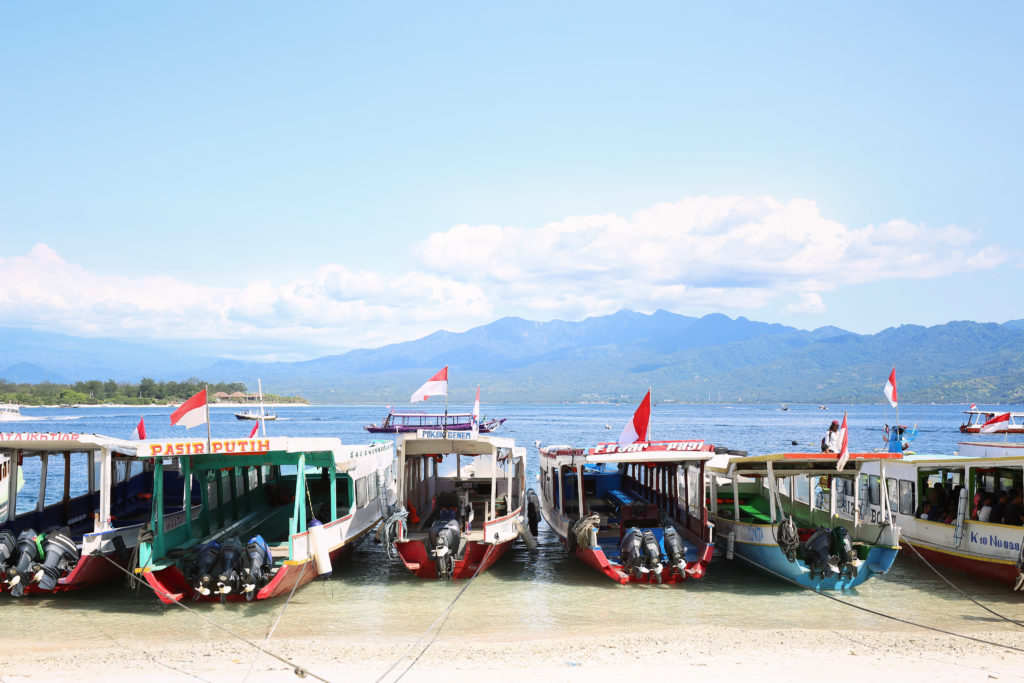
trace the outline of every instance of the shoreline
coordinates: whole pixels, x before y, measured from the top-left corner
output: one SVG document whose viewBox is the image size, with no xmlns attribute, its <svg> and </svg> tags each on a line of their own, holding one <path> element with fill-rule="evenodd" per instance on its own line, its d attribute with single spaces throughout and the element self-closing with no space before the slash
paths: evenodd
<svg viewBox="0 0 1024 683">
<path fill-rule="evenodd" d="M 836 629 L 734 627 L 713 625 L 652 631 L 605 629 L 583 635 L 517 638 L 493 632 L 488 639 L 441 634 L 411 648 L 416 639 L 408 635 L 369 639 L 360 636 L 271 640 L 266 649 L 326 680 L 374 681 L 395 664 L 387 679 L 394 680 L 408 668 L 404 680 L 464 679 L 479 675 L 495 681 L 511 681 L 539 674 L 550 680 L 576 681 L 632 677 L 641 669 L 645 678 L 666 676 L 665 680 L 730 680 L 756 672 L 758 681 L 792 681 L 822 667 L 835 672 L 848 671 L 866 680 L 956 681 L 1023 680 L 1024 653 L 917 629 L 878 632 L 873 630 L 844 631 L 839 621 Z M 71 644 L 57 651 L 51 642 L 5 640 L 0 645 L 3 665 L 0 682 L 74 680 L 89 683 L 137 674 L 143 666 L 150 681 L 175 680 L 198 676 L 209 681 L 237 681 L 253 666 L 252 681 L 291 680 L 291 667 L 267 654 L 259 655 L 256 648 L 224 634 L 223 639 L 168 642 L 153 636 L 133 641 L 125 634 L 96 634 L 108 644 L 98 647 L 94 639 Z M 976 637 L 1024 649 L 1024 632 L 977 632 Z"/>
</svg>

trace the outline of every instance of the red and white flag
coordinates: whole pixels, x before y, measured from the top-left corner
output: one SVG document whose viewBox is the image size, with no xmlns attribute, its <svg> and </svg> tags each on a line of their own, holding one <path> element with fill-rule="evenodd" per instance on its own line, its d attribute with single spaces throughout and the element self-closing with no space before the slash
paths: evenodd
<svg viewBox="0 0 1024 683">
<path fill-rule="evenodd" d="M 649 390 L 635 412 L 631 421 L 626 424 L 618 439 L 618 445 L 627 445 L 647 440 L 651 410 L 651 391 Z"/>
<path fill-rule="evenodd" d="M 133 440 L 146 440 L 146 433 L 145 429 L 144 420 L 142 416 L 140 416 L 140 419 L 133 432 L 131 438 Z"/>
<path fill-rule="evenodd" d="M 259 429 L 260 424 L 260 420 L 256 420 L 254 425 L 249 435 L 250 439 L 255 437 Z"/>
<path fill-rule="evenodd" d="M 969 410 L 975 410 L 977 407 L 976 403 L 972 403 L 969 408 Z"/>
<path fill-rule="evenodd" d="M 474 435 L 479 434 L 480 399 L 480 389 L 478 384 L 477 388 L 473 411 L 471 417 L 471 430 Z"/>
<path fill-rule="evenodd" d="M 410 402 L 415 403 L 419 401 L 424 400 L 431 396 L 442 395 L 447 396 L 448 390 L 448 366 L 445 366 L 442 370 L 437 373 L 412 394 Z"/>
<path fill-rule="evenodd" d="M 193 396 L 183 403 L 171 414 L 170 419 L 171 425 L 179 425 L 190 428 L 207 422 L 207 395 L 206 388 Z"/>
<path fill-rule="evenodd" d="M 981 425 L 979 429 L 979 433 L 993 433 L 1005 428 L 1009 425 L 1010 417 L 1010 413 L 1008 412 L 993 417 Z"/>
<path fill-rule="evenodd" d="M 845 411 L 838 435 L 838 438 L 841 446 L 840 449 L 840 456 L 837 465 L 837 470 L 843 470 L 849 459 L 847 419 L 847 415 Z"/>
<path fill-rule="evenodd" d="M 897 393 L 895 373 L 895 368 L 893 367 L 886 384 L 884 388 L 884 393 L 892 408 L 897 406 Z"/>
</svg>

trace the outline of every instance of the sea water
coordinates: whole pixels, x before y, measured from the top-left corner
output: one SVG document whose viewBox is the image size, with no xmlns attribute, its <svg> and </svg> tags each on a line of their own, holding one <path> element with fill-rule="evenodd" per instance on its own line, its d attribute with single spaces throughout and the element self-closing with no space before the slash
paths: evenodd
<svg viewBox="0 0 1024 683">
<path fill-rule="evenodd" d="M 502 639 L 607 633 L 611 625 L 624 630 L 648 630 L 710 623 L 735 627 L 812 628 L 882 632 L 907 626 L 786 584 L 717 555 L 704 579 L 671 586 L 620 586 L 572 559 L 542 522 L 536 552 L 518 543 L 491 569 L 474 580 L 443 625 L 446 636 Z M 410 643 L 440 616 L 464 584 L 418 579 L 369 539 L 335 565 L 333 577 L 298 589 L 273 635 L 277 638 L 311 638 L 356 632 L 365 638 L 407 636 Z M 659 404 L 653 408 L 651 427 L 653 439 L 697 439 L 755 454 L 791 451 L 815 451 L 829 423 L 847 411 L 851 452 L 883 447 L 883 425 L 896 423 L 895 411 L 887 406 L 797 405 L 685 405 Z M 40 644 L 107 643 L 111 634 L 204 640 L 228 636 L 190 611 L 160 604 L 144 587 L 137 593 L 120 582 L 53 597 L 0 598 L 0 612 L 6 624 L 17 624 L 17 637 Z M 854 606 L 961 633 L 1017 629 L 959 596 L 906 549 L 890 572 L 838 597 Z M 486 416 L 509 418 L 497 434 L 514 438 L 528 453 L 528 485 L 534 485 L 539 462 L 535 442 L 587 446 L 615 439 L 636 406 L 562 404 L 558 405 L 486 405 Z M 170 407 L 84 407 L 76 408 L 22 408 L 26 421 L 0 423 L 0 431 L 79 432 L 127 438 L 143 415 L 149 438 L 205 438 L 206 426 L 186 430 L 169 424 Z M 365 443 L 387 435 L 369 435 L 361 426 L 381 419 L 386 411 L 382 406 L 284 406 L 275 408 L 278 419 L 265 425 L 270 436 L 337 436 L 347 443 Z M 978 438 L 958 433 L 964 406 L 900 405 L 900 423 L 920 429 L 911 449 L 920 453 L 953 453 L 960 441 Z M 189 605 L 204 616 L 252 640 L 262 640 L 285 604 L 285 597 L 262 602 Z M 941 570 L 961 589 L 1001 614 L 1024 621 L 1024 593 L 949 570 Z M 211 407 L 211 429 L 216 438 L 246 438 L 254 423 L 235 419 L 232 407 Z M 38 484 L 38 473 L 26 472 L 25 496 Z"/>
</svg>

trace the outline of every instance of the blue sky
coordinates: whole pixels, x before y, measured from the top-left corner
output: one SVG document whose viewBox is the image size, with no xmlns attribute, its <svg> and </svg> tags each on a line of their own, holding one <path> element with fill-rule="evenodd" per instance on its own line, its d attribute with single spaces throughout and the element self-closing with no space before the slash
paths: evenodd
<svg viewBox="0 0 1024 683">
<path fill-rule="evenodd" d="M 300 358 L 414 338 L 438 329 L 463 330 L 505 315 L 576 320 L 625 308 L 697 315 L 714 312 L 810 328 L 831 324 L 865 334 L 903 323 L 932 325 L 958 319 L 1000 322 L 1019 317 L 1022 103 L 1019 5 L 934 3 L 647 4 L 566 4 L 112 3 L 69 5 L 8 4 L 0 8 L 0 228 L 0 319 L 4 325 L 166 343 L 250 358 Z"/>
</svg>

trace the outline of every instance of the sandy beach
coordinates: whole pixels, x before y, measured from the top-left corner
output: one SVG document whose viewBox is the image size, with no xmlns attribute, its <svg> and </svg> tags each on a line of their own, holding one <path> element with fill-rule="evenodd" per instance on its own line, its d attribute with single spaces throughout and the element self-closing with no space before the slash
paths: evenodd
<svg viewBox="0 0 1024 683">
<path fill-rule="evenodd" d="M 645 680 L 733 680 L 756 674 L 758 681 L 789 681 L 824 677 L 843 680 L 959 681 L 1024 680 L 1024 653 L 956 638 L 917 631 L 861 631 L 793 629 L 767 630 L 700 625 L 692 628 L 622 634 L 611 630 L 556 638 L 503 640 L 492 634 L 474 642 L 441 634 L 414 663 L 430 635 L 385 676 L 384 680 L 426 681 L 479 679 L 509 681 L 530 675 L 553 681 L 626 680 L 641 673 Z M 148 681 L 242 681 L 258 658 L 247 681 L 275 681 L 299 679 L 285 664 L 239 641 L 161 643 L 150 636 L 134 642 L 122 633 L 107 647 L 96 647 L 93 640 L 84 649 L 67 642 L 64 647 L 6 639 L 0 645 L 2 683 L 75 680 L 90 683 L 143 673 Z M 312 675 L 330 681 L 376 681 L 416 640 L 408 637 L 366 639 L 353 637 L 309 640 L 272 640 L 268 649 L 305 668 Z M 975 632 L 972 636 L 1024 649 L 1024 632 Z"/>
</svg>

